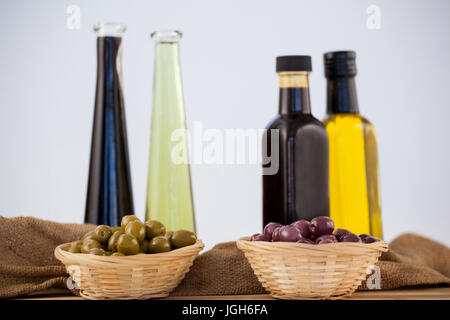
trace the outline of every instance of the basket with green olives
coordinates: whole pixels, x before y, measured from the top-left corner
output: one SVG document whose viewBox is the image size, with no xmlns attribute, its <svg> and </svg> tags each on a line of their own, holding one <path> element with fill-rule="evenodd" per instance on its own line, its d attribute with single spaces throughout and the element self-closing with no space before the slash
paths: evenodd
<svg viewBox="0 0 450 320">
<path fill-rule="evenodd" d="M 143 222 L 133 214 L 122 217 L 121 226 L 112 227 L 104 225 L 99 225 L 93 230 L 84 235 L 81 240 L 70 243 L 66 251 L 73 253 L 80 253 L 104 256 L 125 256 L 143 254 L 162 253 L 194 244 L 197 240 L 196 235 L 192 232 L 187 230 L 167 231 L 165 227 L 161 222 L 154 220 Z"/>
</svg>

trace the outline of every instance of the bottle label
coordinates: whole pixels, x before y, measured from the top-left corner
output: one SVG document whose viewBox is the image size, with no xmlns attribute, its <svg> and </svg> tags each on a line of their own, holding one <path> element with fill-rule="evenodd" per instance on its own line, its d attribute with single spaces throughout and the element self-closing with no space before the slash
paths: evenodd
<svg viewBox="0 0 450 320">
<path fill-rule="evenodd" d="M 297 71 L 293 72 L 289 71 L 291 72 L 279 72 L 280 84 L 279 83 L 280 88 L 305 88 L 309 87 L 308 78 L 308 72 L 304 71 Z"/>
</svg>

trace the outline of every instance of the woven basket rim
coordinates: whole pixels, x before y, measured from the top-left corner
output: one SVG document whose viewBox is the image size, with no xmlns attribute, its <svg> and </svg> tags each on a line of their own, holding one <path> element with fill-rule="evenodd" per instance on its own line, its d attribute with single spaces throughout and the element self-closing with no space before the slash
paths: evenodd
<svg viewBox="0 0 450 320">
<path fill-rule="evenodd" d="M 238 248 L 243 249 L 252 248 L 256 249 L 269 250 L 272 252 L 280 250 L 292 250 L 293 253 L 296 250 L 300 251 L 304 254 L 305 249 L 311 252 L 324 253 L 328 253 L 333 252 L 338 253 L 345 253 L 348 249 L 349 253 L 354 250 L 363 249 L 375 250 L 384 252 L 388 251 L 388 243 L 383 240 L 367 244 L 363 243 L 347 242 L 341 242 L 322 244 L 307 244 L 292 242 L 279 242 L 257 241 L 250 241 L 250 237 L 243 237 L 237 240 Z"/>
<path fill-rule="evenodd" d="M 55 249 L 54 252 L 56 258 L 66 265 L 79 264 L 87 264 L 110 263 L 133 266 L 160 261 L 166 261 L 176 259 L 182 256 L 188 256 L 199 253 L 204 247 L 203 242 L 199 239 L 197 239 L 196 243 L 185 247 L 175 249 L 168 252 L 138 255 L 122 256 L 100 256 L 91 254 L 73 253 L 64 250 L 71 242 L 58 245 Z"/>
</svg>

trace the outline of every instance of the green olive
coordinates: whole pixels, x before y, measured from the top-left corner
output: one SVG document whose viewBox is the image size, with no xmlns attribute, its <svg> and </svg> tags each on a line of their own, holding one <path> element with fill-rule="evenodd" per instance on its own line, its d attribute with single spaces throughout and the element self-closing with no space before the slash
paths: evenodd
<svg viewBox="0 0 450 320">
<path fill-rule="evenodd" d="M 94 238 L 102 244 L 106 244 L 113 233 L 110 227 L 105 225 L 98 225 L 94 231 Z"/>
<path fill-rule="evenodd" d="M 197 239 L 195 234 L 193 232 L 186 230 L 178 230 L 173 232 L 171 239 L 171 243 L 174 247 L 179 248 L 191 245 L 195 243 Z"/>
<path fill-rule="evenodd" d="M 112 256 L 126 256 L 122 253 L 120 252 L 115 252 L 110 255 Z"/>
<path fill-rule="evenodd" d="M 122 231 L 122 230 L 121 226 L 113 226 L 115 227 L 111 227 L 111 228 L 113 232 L 113 233 L 117 231 Z"/>
<path fill-rule="evenodd" d="M 125 229 L 127 224 L 132 221 L 140 221 L 139 218 L 134 215 L 127 215 L 123 217 L 121 221 L 121 227 L 124 231 Z"/>
<path fill-rule="evenodd" d="M 90 231 L 84 235 L 81 239 L 81 241 L 83 241 L 88 238 L 92 238 L 95 237 L 94 232 L 94 230 L 93 230 L 91 231 Z"/>
<path fill-rule="evenodd" d="M 112 251 L 105 251 L 105 256 L 110 256 L 114 253 Z"/>
<path fill-rule="evenodd" d="M 93 248 L 89 250 L 89 254 L 97 255 L 102 256 L 106 255 L 105 254 L 105 250 L 101 248 Z"/>
<path fill-rule="evenodd" d="M 140 244 L 140 252 L 143 253 L 149 253 L 149 243 L 150 241 L 146 239 L 144 239 Z"/>
<path fill-rule="evenodd" d="M 166 231 L 166 232 L 164 236 L 165 236 L 170 242 L 173 235 L 173 231 L 169 230 L 171 231 Z"/>
<path fill-rule="evenodd" d="M 164 225 L 160 222 L 155 220 L 150 220 L 145 222 L 146 234 L 148 239 L 150 240 L 155 237 L 160 236 L 165 234 L 166 229 Z"/>
<path fill-rule="evenodd" d="M 111 237 L 109 238 L 108 245 L 108 250 L 113 251 L 113 252 L 117 251 L 117 243 L 119 236 L 125 233 L 121 230 L 119 231 L 115 231 Z"/>
<path fill-rule="evenodd" d="M 142 242 L 145 238 L 146 233 L 146 229 L 144 225 L 141 221 L 132 221 L 127 224 L 125 228 L 125 233 L 133 236 L 140 242 Z"/>
<path fill-rule="evenodd" d="M 81 247 L 81 252 L 84 253 L 89 253 L 90 250 L 94 248 L 102 248 L 101 244 L 96 240 L 91 238 L 88 238 L 84 240 Z"/>
<path fill-rule="evenodd" d="M 71 242 L 70 244 L 66 250 L 67 251 L 73 253 L 81 253 L 81 246 L 82 242 L 81 241 Z"/>
<path fill-rule="evenodd" d="M 152 239 L 149 244 L 149 252 L 152 253 L 156 253 L 169 252 L 171 249 L 171 245 L 169 240 L 163 236 L 157 236 Z"/>
<path fill-rule="evenodd" d="M 140 248 L 139 247 L 139 243 L 137 239 L 133 236 L 129 234 L 123 234 L 119 236 L 117 243 L 117 250 L 125 255 L 134 255 L 138 253 Z"/>
</svg>

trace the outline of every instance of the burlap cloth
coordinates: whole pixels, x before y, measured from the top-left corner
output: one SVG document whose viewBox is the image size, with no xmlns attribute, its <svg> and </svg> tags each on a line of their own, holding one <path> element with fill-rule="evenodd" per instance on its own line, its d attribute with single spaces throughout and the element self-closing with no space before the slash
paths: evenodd
<svg viewBox="0 0 450 320">
<path fill-rule="evenodd" d="M 0 298 L 16 297 L 53 287 L 65 288 L 67 276 L 65 268 L 54 256 L 54 248 L 59 244 L 76 240 L 95 226 L 90 225 L 72 224 L 64 224 L 27 217 L 9 218 L 0 217 Z M 390 243 L 390 251 L 383 254 L 378 264 L 381 271 L 381 289 L 387 289 L 413 286 L 450 285 L 450 249 L 440 243 L 412 234 L 403 234 Z M 265 293 L 244 256 L 237 248 L 235 242 L 226 242 L 218 245 L 197 257 L 189 273 L 172 295 L 224 295 L 257 294 Z M 362 285 L 361 290 L 366 289 Z"/>
</svg>

